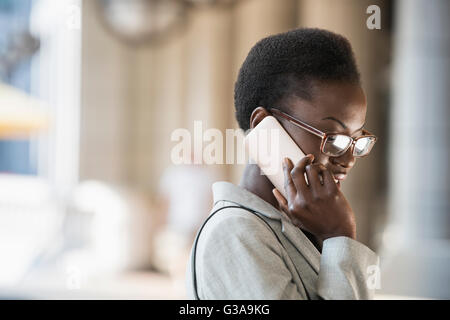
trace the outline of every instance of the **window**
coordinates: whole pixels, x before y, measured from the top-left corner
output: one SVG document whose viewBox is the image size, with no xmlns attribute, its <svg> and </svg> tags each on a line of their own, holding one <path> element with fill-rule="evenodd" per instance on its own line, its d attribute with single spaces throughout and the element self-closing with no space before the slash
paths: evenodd
<svg viewBox="0 0 450 320">
<path fill-rule="evenodd" d="M 14 1 L 12 0 L 0 0 L 0 35 L 0 80 L 4 83 L 21 90 L 26 93 L 30 93 L 30 85 L 31 59 L 38 49 L 38 40 L 30 35 L 29 31 L 29 25 L 31 5 L 31 0 Z M 0 130 L 0 172 L 37 175 L 37 141 L 35 137 L 29 135 L 11 138 L 4 130 Z"/>
</svg>

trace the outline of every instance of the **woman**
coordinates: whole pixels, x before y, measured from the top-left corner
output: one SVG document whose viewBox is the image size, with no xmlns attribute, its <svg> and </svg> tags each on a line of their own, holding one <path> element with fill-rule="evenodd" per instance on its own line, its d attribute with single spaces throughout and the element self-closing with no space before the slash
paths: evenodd
<svg viewBox="0 0 450 320">
<path fill-rule="evenodd" d="M 285 190 L 287 199 L 277 190 L 256 164 L 247 164 L 239 186 L 226 182 L 218 182 L 213 185 L 214 207 L 195 244 L 187 274 L 188 297 L 203 299 L 371 299 L 374 289 L 370 281 L 377 269 L 378 258 L 374 252 L 356 240 L 356 230 L 353 211 L 340 190 L 340 185 L 354 165 L 356 158 L 367 155 L 376 139 L 363 129 L 366 115 L 366 99 L 360 83 L 360 77 L 350 44 L 344 37 L 325 30 L 315 29 L 298 29 L 261 39 L 252 49 L 241 67 L 235 87 L 236 119 L 244 131 L 254 128 L 266 116 L 273 115 L 307 156 L 295 164 L 289 159 L 284 160 Z M 303 127 L 305 123 L 315 129 L 316 135 Z"/>
</svg>

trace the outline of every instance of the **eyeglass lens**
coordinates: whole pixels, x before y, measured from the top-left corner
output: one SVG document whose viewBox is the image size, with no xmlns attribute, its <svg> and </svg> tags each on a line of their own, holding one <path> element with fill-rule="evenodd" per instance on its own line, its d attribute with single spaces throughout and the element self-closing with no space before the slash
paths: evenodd
<svg viewBox="0 0 450 320">
<path fill-rule="evenodd" d="M 346 152 L 352 143 L 352 139 L 348 136 L 344 135 L 329 135 L 326 140 L 323 147 L 323 153 L 333 156 L 337 156 L 341 155 Z M 374 139 L 371 137 L 363 137 L 356 140 L 355 145 L 353 152 L 353 156 L 363 156 L 369 153 L 373 145 Z"/>
</svg>

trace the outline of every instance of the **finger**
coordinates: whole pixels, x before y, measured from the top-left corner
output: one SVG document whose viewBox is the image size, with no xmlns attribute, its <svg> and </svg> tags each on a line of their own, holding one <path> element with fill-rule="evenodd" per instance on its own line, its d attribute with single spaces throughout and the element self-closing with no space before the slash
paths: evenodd
<svg viewBox="0 0 450 320">
<path fill-rule="evenodd" d="M 317 164 L 310 164 L 306 166 L 306 171 L 311 191 L 314 196 L 318 195 L 319 192 L 321 192 L 322 186 L 319 175 L 320 175 L 319 165 Z"/>
<path fill-rule="evenodd" d="M 325 166 L 323 164 L 319 163 L 318 166 L 319 176 L 321 185 L 323 186 L 324 185 L 323 174 L 324 171 L 327 170 Z"/>
<path fill-rule="evenodd" d="M 293 224 L 300 228 L 304 226 L 303 225 L 300 220 L 291 214 L 288 207 L 288 203 L 284 196 L 275 188 L 272 191 L 279 205 L 281 210 L 284 211 L 291 220 Z"/>
<path fill-rule="evenodd" d="M 288 203 L 289 203 L 293 202 L 297 193 L 297 190 L 293 181 L 293 179 L 290 172 L 294 166 L 292 162 L 289 158 L 285 158 L 283 162 L 283 167 L 285 182 L 284 186 L 287 197 Z"/>
<path fill-rule="evenodd" d="M 291 172 L 296 189 L 300 191 L 302 195 L 305 195 L 309 193 L 309 188 L 305 179 L 305 167 L 309 164 L 313 162 L 314 158 L 315 157 L 311 154 L 300 160 Z"/>
<path fill-rule="evenodd" d="M 330 170 L 325 167 L 324 166 L 324 170 L 322 170 L 322 174 L 323 180 L 324 185 L 328 192 L 329 191 L 335 191 L 337 188 L 337 186 L 333 176 Z"/>
<path fill-rule="evenodd" d="M 280 207 L 284 212 L 288 212 L 288 203 L 285 197 L 275 188 L 272 191 Z"/>
</svg>

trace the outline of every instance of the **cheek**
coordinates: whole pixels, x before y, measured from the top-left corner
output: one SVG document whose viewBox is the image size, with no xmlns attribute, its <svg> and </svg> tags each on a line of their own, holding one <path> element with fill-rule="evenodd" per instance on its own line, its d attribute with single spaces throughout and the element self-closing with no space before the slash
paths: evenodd
<svg viewBox="0 0 450 320">
<path fill-rule="evenodd" d="M 297 145 L 299 145 L 301 149 L 305 155 L 309 154 L 313 154 L 315 158 L 315 162 L 323 163 L 324 164 L 328 162 L 328 157 L 321 153 L 320 148 L 321 140 L 313 135 L 306 132 L 304 133 L 296 133 L 296 135 L 291 135 Z"/>
</svg>

